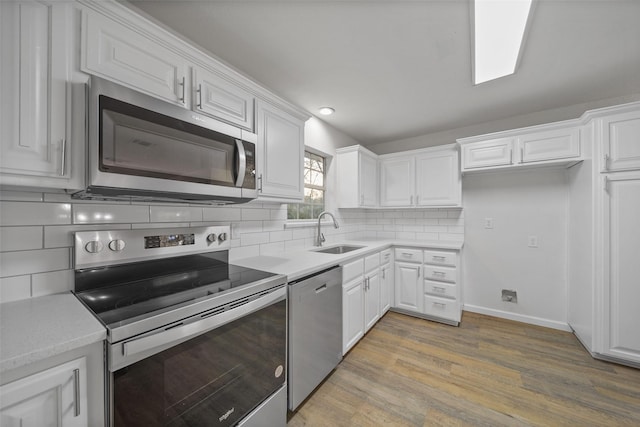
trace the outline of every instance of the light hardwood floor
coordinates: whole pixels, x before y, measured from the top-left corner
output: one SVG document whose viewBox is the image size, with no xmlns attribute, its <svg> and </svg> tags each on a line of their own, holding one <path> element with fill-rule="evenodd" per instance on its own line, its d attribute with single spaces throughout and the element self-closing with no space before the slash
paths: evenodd
<svg viewBox="0 0 640 427">
<path fill-rule="evenodd" d="M 571 333 L 465 312 L 460 327 L 453 327 L 390 312 L 349 352 L 337 368 L 295 414 L 290 414 L 289 427 L 314 426 L 640 426 L 640 370 L 593 359 Z"/>
</svg>

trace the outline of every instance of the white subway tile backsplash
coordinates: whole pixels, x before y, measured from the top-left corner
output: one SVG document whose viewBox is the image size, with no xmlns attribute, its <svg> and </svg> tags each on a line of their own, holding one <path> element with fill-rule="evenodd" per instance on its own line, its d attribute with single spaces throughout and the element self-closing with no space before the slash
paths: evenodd
<svg viewBox="0 0 640 427">
<path fill-rule="evenodd" d="M 126 224 L 101 224 L 97 225 L 82 225 L 60 226 L 44 226 L 44 247 L 49 248 L 70 247 L 74 246 L 74 233 L 78 231 L 91 231 L 100 230 L 123 229 L 130 229 L 132 225 Z"/>
<path fill-rule="evenodd" d="M 437 233 L 416 233 L 416 240 L 421 241 L 435 241 L 439 240 L 439 234 Z"/>
<path fill-rule="evenodd" d="M 0 252 L 15 251 L 35 249 L 41 249 L 43 246 L 43 226 L 32 226 L 30 227 L 0 227 Z"/>
<path fill-rule="evenodd" d="M 447 231 L 447 226 L 444 226 L 438 225 L 436 226 L 425 226 L 424 229 L 425 232 L 440 233 L 448 232 Z"/>
<path fill-rule="evenodd" d="M 74 283 L 74 270 L 63 270 L 37 274 L 33 274 L 31 286 L 32 290 L 32 297 L 40 296 L 58 293 L 67 292 L 73 289 Z"/>
<path fill-rule="evenodd" d="M 0 200 L 5 201 L 24 201 L 39 202 L 43 201 L 43 193 L 35 192 L 10 191 L 6 190 L 2 190 L 0 193 Z"/>
<path fill-rule="evenodd" d="M 173 206 L 150 206 L 150 221 L 159 223 L 164 222 L 182 222 L 203 221 L 203 207 Z"/>
<path fill-rule="evenodd" d="M 70 248 L 59 248 L 57 249 L 49 249 L 22 251 L 0 253 L 0 277 L 6 277 L 68 269 L 70 268 Z"/>
<path fill-rule="evenodd" d="M 416 240 L 416 233 L 412 232 L 396 232 L 396 239 L 405 240 Z"/>
<path fill-rule="evenodd" d="M 269 209 L 260 208 L 260 209 L 250 208 L 243 207 L 241 211 L 241 218 L 243 221 L 248 220 L 271 220 L 271 214 Z"/>
<path fill-rule="evenodd" d="M 191 227 L 191 223 L 185 222 L 176 222 L 172 223 L 143 223 L 131 224 L 131 229 L 147 229 L 168 228 L 187 228 Z"/>
<path fill-rule="evenodd" d="M 238 229 L 239 233 L 243 234 L 246 233 L 252 233 L 259 232 L 263 231 L 263 221 L 243 221 L 238 223 Z"/>
<path fill-rule="evenodd" d="M 236 259 L 258 256 L 260 255 L 260 245 L 252 245 L 248 246 L 244 246 L 230 249 L 229 254 L 229 259 L 232 263 Z"/>
<path fill-rule="evenodd" d="M 137 205 L 92 204 L 73 204 L 73 224 L 80 224 L 103 223 L 131 223 L 150 222 L 149 211 L 149 206 Z"/>
<path fill-rule="evenodd" d="M 262 244 L 269 242 L 269 234 L 261 232 L 259 233 L 251 233 L 241 234 L 240 240 L 242 246 Z"/>
<path fill-rule="evenodd" d="M 241 209 L 233 207 L 216 207 L 208 208 L 206 206 L 203 210 L 203 221 L 241 221 Z"/>
<path fill-rule="evenodd" d="M 0 278 L 0 303 L 1 303 L 25 299 L 31 296 L 31 275 L 25 275 L 23 276 L 19 276 L 3 278 Z"/>
<path fill-rule="evenodd" d="M 301 249 L 305 248 L 305 239 L 297 239 L 293 240 L 288 240 L 284 242 L 285 244 L 285 250 L 287 251 L 297 249 Z"/>
<path fill-rule="evenodd" d="M 272 220 L 270 221 L 263 221 L 263 231 L 277 231 L 284 230 L 286 221 L 282 220 Z"/>
<path fill-rule="evenodd" d="M 71 205 L 63 203 L 47 203 L 25 202 L 15 202 L 9 201 L 0 203 L 0 216 L 3 226 L 38 225 L 65 224 L 71 224 Z"/>
<path fill-rule="evenodd" d="M 285 246 L 284 241 L 279 241 L 281 242 L 277 242 L 265 244 L 261 244 L 260 247 L 260 253 L 263 254 L 268 254 L 276 252 L 282 252 L 285 250 Z"/>
<path fill-rule="evenodd" d="M 290 230 L 285 230 L 281 231 L 269 232 L 269 241 L 272 242 L 279 242 L 289 240 L 293 239 L 292 238 L 292 231 Z"/>
</svg>

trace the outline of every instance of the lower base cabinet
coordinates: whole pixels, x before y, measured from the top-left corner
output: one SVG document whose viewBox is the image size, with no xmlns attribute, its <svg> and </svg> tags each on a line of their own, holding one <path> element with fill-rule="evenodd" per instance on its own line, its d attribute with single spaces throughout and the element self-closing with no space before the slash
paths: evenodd
<svg viewBox="0 0 640 427">
<path fill-rule="evenodd" d="M 88 426 L 87 405 L 87 365 L 85 356 L 4 385 L 0 389 L 0 422 L 1 426 L 39 427 L 46 426 L 79 427 Z"/>
<path fill-rule="evenodd" d="M 364 335 L 364 282 L 362 276 L 348 283 L 343 285 L 343 355 L 347 353 Z"/>
</svg>

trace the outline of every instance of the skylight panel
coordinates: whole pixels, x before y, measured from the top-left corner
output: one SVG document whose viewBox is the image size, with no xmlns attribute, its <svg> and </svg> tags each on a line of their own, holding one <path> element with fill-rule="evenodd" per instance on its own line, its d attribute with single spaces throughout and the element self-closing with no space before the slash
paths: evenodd
<svg viewBox="0 0 640 427">
<path fill-rule="evenodd" d="M 474 49 L 474 83 L 477 84 L 513 74 L 516 69 L 533 0 L 473 0 Z"/>
</svg>

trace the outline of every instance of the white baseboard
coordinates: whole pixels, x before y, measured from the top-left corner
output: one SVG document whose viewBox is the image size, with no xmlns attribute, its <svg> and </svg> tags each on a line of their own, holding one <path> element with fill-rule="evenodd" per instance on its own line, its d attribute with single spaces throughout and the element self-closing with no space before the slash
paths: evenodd
<svg viewBox="0 0 640 427">
<path fill-rule="evenodd" d="M 467 311 L 511 320 L 536 325 L 569 332 L 573 332 L 571 328 L 567 323 L 520 314 L 477 306 L 464 304 L 463 310 Z"/>
</svg>

